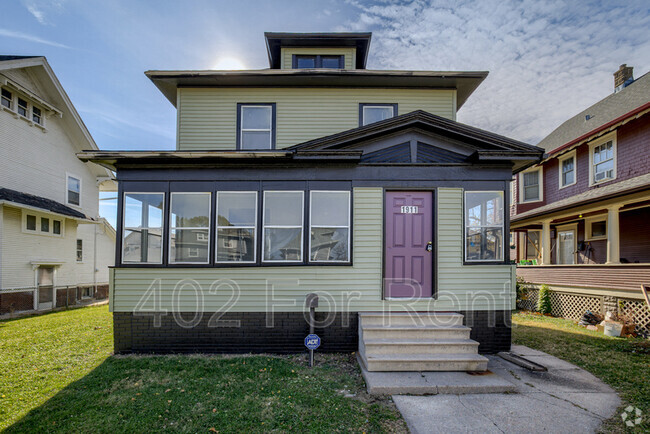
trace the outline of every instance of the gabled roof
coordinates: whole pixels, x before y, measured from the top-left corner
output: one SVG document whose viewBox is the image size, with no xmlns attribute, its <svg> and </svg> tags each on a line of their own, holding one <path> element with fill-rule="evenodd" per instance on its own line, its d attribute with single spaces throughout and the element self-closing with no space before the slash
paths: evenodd
<svg viewBox="0 0 650 434">
<path fill-rule="evenodd" d="M 438 116 L 424 111 L 419 110 L 378 122 L 295 145 L 287 149 L 298 151 L 332 151 L 337 149 L 344 150 L 359 143 L 410 129 L 415 129 L 440 135 L 460 142 L 464 145 L 473 149 L 471 160 L 480 162 L 495 161 L 513 161 L 513 171 L 517 172 L 539 161 L 544 153 L 543 149 L 512 139 Z"/>
<path fill-rule="evenodd" d="M 264 32 L 265 37 L 270 66 L 273 70 L 280 68 L 281 60 L 281 47 L 356 47 L 356 69 L 365 69 L 366 65 L 368 51 L 372 34 L 373 33 L 302 33 Z"/>
<path fill-rule="evenodd" d="M 77 219 L 90 220 L 85 214 L 72 208 L 53 200 L 5 188 L 0 188 L 0 203 L 5 202 L 22 205 L 33 208 Z"/>
<path fill-rule="evenodd" d="M 636 111 L 650 102 L 650 72 L 642 76 L 620 91 L 610 95 L 576 115 L 562 124 L 540 142 L 538 146 L 543 148 L 549 153 L 554 153 L 565 149 L 584 140 L 610 127 L 613 122 L 622 121 L 627 117 L 637 115 Z"/>
</svg>

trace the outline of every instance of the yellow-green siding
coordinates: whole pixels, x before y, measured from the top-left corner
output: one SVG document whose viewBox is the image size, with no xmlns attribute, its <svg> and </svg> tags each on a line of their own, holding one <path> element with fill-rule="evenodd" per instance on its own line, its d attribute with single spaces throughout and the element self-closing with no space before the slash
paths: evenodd
<svg viewBox="0 0 650 434">
<path fill-rule="evenodd" d="M 200 310 L 207 312 L 224 311 L 238 312 L 275 311 L 302 311 L 306 293 L 319 292 L 321 296 L 320 311 L 373 311 L 385 309 L 396 310 L 412 308 L 418 310 L 503 310 L 512 308 L 512 288 L 513 268 L 508 265 L 462 265 L 462 189 L 438 189 L 438 299 L 425 299 L 416 301 L 382 300 L 382 252 L 383 192 L 381 188 L 354 188 L 353 266 L 264 267 L 260 268 L 194 268 L 190 269 L 148 268 L 115 269 L 111 295 L 112 311 L 133 311 L 140 300 L 147 297 L 147 302 L 141 306 L 144 310 L 154 309 L 154 299 L 158 308 L 168 312 L 181 311 L 190 312 Z M 235 282 L 239 288 L 238 295 L 229 303 L 233 293 L 230 282 Z M 203 295 L 197 298 L 193 285 Z"/>
<path fill-rule="evenodd" d="M 398 114 L 403 114 L 416 110 L 423 110 L 450 119 L 455 119 L 456 90 L 418 89 L 371 89 L 305 88 L 179 88 L 178 93 L 178 150 L 236 150 L 237 103 L 276 103 L 277 116 L 276 127 L 276 149 L 284 148 L 310 140 L 359 127 L 359 103 L 398 103 Z"/>
<path fill-rule="evenodd" d="M 292 55 L 341 55 L 345 56 L 344 61 L 344 69 L 356 69 L 356 48 L 352 47 L 330 48 L 315 48 L 305 47 L 285 48 L 284 46 L 281 50 L 281 58 L 282 60 L 281 69 L 292 69 Z"/>
</svg>

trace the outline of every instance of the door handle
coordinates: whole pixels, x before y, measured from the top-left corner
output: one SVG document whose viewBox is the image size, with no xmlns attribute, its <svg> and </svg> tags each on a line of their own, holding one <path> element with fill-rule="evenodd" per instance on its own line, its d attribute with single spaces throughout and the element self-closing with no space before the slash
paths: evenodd
<svg viewBox="0 0 650 434">
<path fill-rule="evenodd" d="M 425 249 L 428 252 L 432 252 L 433 248 L 432 241 L 429 241 L 426 246 Z"/>
</svg>

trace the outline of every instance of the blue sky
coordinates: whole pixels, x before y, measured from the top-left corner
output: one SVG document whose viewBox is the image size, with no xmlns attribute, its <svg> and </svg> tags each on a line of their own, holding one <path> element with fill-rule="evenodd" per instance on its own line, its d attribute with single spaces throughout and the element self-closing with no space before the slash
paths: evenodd
<svg viewBox="0 0 650 434">
<path fill-rule="evenodd" d="M 263 31 L 373 31 L 368 68 L 375 69 L 460 70 L 489 70 L 490 75 L 459 112 L 457 120 L 534 144 L 569 117 L 613 92 L 613 73 L 622 62 L 634 66 L 637 77 L 650 70 L 650 0 L 592 2 L 571 0 L 525 1 L 488 0 L 443 2 L 434 0 L 408 2 L 340 0 L 302 1 L 112 0 L 3 0 L 0 27 L 0 54 L 45 55 L 101 149 L 173 149 L 175 138 L 175 109 L 142 73 L 149 69 L 211 69 L 224 57 L 236 57 L 248 68 L 267 68 L 268 64 L 263 37 Z"/>
</svg>

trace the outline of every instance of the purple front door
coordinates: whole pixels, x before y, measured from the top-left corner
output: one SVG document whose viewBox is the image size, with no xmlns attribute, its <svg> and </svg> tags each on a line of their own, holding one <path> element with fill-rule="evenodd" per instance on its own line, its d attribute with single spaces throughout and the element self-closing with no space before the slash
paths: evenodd
<svg viewBox="0 0 650 434">
<path fill-rule="evenodd" d="M 433 211 L 433 192 L 419 191 L 403 192 L 386 192 L 385 241 L 385 297 L 432 297 L 433 267 Z"/>
</svg>

